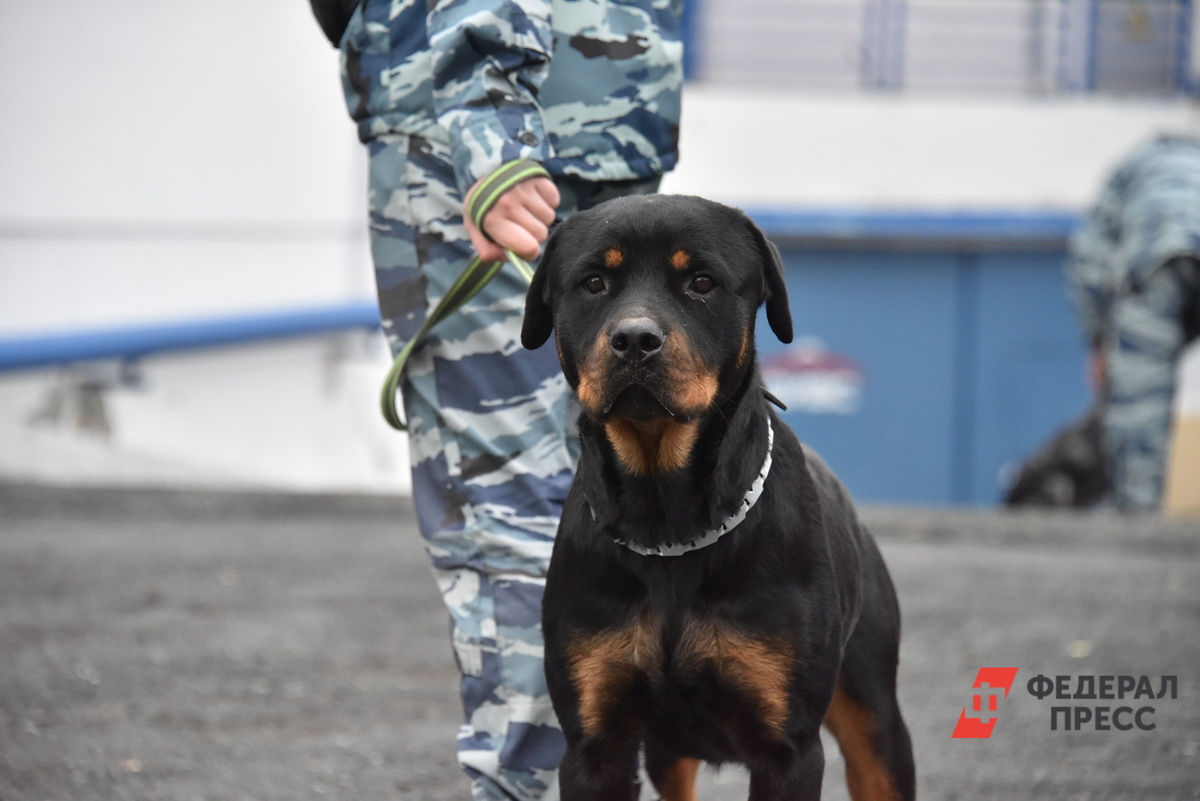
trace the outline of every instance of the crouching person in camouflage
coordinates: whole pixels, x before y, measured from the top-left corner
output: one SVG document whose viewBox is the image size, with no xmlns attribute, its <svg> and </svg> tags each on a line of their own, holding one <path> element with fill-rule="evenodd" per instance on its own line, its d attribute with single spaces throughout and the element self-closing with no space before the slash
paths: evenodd
<svg viewBox="0 0 1200 801">
<path fill-rule="evenodd" d="M 341 51 L 348 108 L 370 153 L 370 229 L 382 323 L 397 353 L 473 257 L 503 259 L 501 246 L 533 259 L 553 220 L 621 194 L 655 192 L 661 175 L 675 165 L 682 69 L 679 25 L 682 0 L 371 0 L 311 0 L 319 23 Z M 540 610 L 545 573 L 564 498 L 571 482 L 577 447 L 570 433 L 576 414 L 552 347 L 529 353 L 519 345 L 526 282 L 507 266 L 474 299 L 439 325 L 413 353 L 401 385 L 411 447 L 414 498 L 420 528 L 451 618 L 466 720 L 458 735 L 459 762 L 472 778 L 475 799 L 546 798 L 555 796 L 555 771 L 564 746 L 543 679 Z M 506 191 L 478 228 L 464 220 L 464 204 L 474 187 L 504 166 L 522 160 L 540 163 L 553 178 L 529 178 Z"/>
<path fill-rule="evenodd" d="M 1183 347 L 1200 332 L 1200 139 L 1163 135 L 1139 148 L 1116 168 L 1072 244 L 1068 267 L 1075 300 L 1092 348 L 1092 383 L 1099 397 L 1114 503 L 1123 510 L 1156 510 L 1161 503 L 1177 367 Z"/>
</svg>

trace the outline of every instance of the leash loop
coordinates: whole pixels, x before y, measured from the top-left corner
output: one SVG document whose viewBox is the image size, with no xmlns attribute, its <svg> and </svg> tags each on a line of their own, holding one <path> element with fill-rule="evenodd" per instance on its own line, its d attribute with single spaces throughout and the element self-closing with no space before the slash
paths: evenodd
<svg viewBox="0 0 1200 801">
<path fill-rule="evenodd" d="M 381 398 L 381 410 L 386 421 L 397 430 L 406 432 L 407 426 L 398 409 L 397 398 L 399 383 L 412 353 L 434 327 L 463 306 L 490 282 L 504 265 L 504 261 L 484 261 L 478 257 L 474 257 L 425 320 L 422 325 L 396 356 L 383 384 Z M 467 212 L 477 227 L 482 231 L 482 220 L 506 191 L 518 183 L 531 178 L 551 176 L 540 163 L 521 159 L 505 165 L 488 176 L 478 187 L 468 203 Z M 505 248 L 506 259 L 528 283 L 532 281 L 534 271 L 529 262 Z"/>
</svg>

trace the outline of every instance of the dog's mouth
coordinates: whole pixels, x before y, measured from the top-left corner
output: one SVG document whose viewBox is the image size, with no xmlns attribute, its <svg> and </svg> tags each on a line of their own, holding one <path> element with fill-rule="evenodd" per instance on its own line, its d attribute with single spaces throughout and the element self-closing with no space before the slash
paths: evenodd
<svg viewBox="0 0 1200 801">
<path fill-rule="evenodd" d="M 604 410 L 604 415 L 641 422 L 676 416 L 652 390 L 639 384 L 633 384 L 619 391 Z"/>
<path fill-rule="evenodd" d="M 702 363 L 682 347 L 675 347 L 675 353 L 667 352 L 662 356 L 631 364 L 612 358 L 604 347 L 596 346 L 597 355 L 584 361 L 579 367 L 575 386 L 581 406 L 598 423 L 623 419 L 634 423 L 664 421 L 688 423 L 706 414 L 713 404 L 718 388 L 719 378 L 716 372 Z"/>
</svg>

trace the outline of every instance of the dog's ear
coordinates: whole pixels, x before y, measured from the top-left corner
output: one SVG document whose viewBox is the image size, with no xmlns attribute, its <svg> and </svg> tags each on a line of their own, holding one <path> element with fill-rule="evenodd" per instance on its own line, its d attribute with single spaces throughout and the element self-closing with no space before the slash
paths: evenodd
<svg viewBox="0 0 1200 801">
<path fill-rule="evenodd" d="M 793 338 L 793 328 L 781 257 L 777 247 L 769 241 L 757 226 L 747 217 L 747 224 L 758 247 L 762 267 L 763 287 L 768 322 L 772 330 L 783 344 L 790 343 Z"/>
<path fill-rule="evenodd" d="M 548 276 L 553 268 L 555 245 L 558 228 L 549 237 L 527 293 L 521 336 L 522 345 L 527 349 L 534 350 L 544 345 L 553 331 L 553 320 L 551 304 L 551 283 Z"/>
</svg>

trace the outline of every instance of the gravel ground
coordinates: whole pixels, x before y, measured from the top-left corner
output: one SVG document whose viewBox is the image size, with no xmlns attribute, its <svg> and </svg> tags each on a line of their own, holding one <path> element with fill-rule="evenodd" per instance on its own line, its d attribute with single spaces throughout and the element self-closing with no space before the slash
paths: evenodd
<svg viewBox="0 0 1200 801">
<path fill-rule="evenodd" d="M 451 750 L 460 715 L 446 621 L 405 499 L 50 488 L 0 485 L 0 801 L 76 799 L 412 799 L 418 801 L 468 798 Z M 865 509 L 898 586 L 905 623 L 899 693 L 916 749 L 920 795 L 927 799 L 1200 799 L 1200 527 L 1148 518 L 911 509 Z M 1178 698 L 1115 701 L 1034 699 L 1025 687 L 1036 675 L 1129 675 L 1178 676 Z M 1020 668 L 990 740 L 954 740 L 950 736 L 978 669 L 989 665 Z M 1050 731 L 1051 705 L 1154 706 L 1152 731 Z M 702 798 L 715 801 L 745 797 L 745 775 L 728 769 L 702 776 Z M 826 798 L 846 799 L 840 756 L 827 747 Z"/>
</svg>

